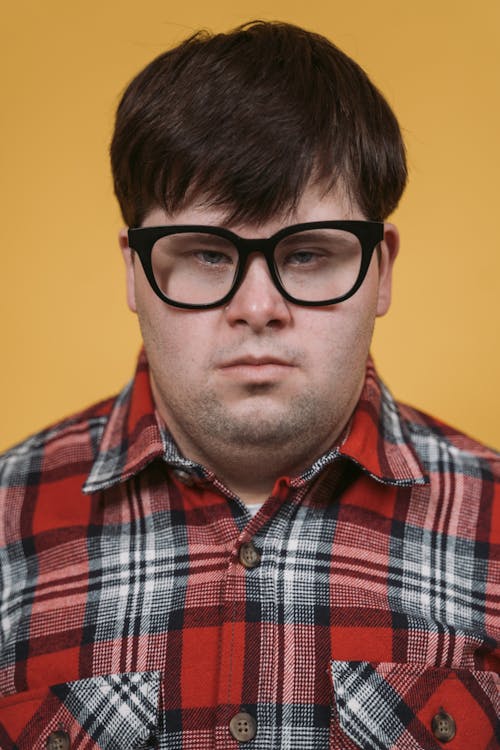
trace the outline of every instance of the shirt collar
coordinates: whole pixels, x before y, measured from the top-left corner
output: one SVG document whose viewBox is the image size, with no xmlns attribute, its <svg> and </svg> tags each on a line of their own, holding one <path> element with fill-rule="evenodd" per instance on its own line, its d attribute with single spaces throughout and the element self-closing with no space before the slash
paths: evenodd
<svg viewBox="0 0 500 750">
<path fill-rule="evenodd" d="M 149 369 L 145 353 L 141 351 L 134 378 L 117 397 L 102 435 L 97 456 L 83 488 L 84 493 L 96 492 L 131 478 L 156 459 L 162 459 L 171 466 L 204 476 L 204 468 L 182 456 L 169 432 L 163 426 L 155 408 L 149 380 Z M 339 444 L 322 456 L 299 478 L 300 482 L 311 480 L 328 464 L 340 456 L 350 460 L 375 479 L 384 483 L 403 486 L 427 483 L 427 479 L 409 438 L 406 426 L 399 413 L 397 405 L 389 392 L 377 376 L 373 363 L 370 359 L 367 365 L 366 379 L 359 402 Z"/>
<path fill-rule="evenodd" d="M 101 439 L 97 457 L 83 487 L 85 494 L 98 491 L 124 481 L 135 475 L 155 459 L 164 456 L 164 447 L 155 413 L 155 409 L 149 381 L 149 367 L 143 350 L 139 358 L 134 378 L 121 392 L 116 398 Z"/>
<path fill-rule="evenodd" d="M 410 438 L 407 424 L 401 416 L 398 405 L 387 388 L 378 376 L 371 358 L 368 359 L 365 382 L 358 404 L 348 425 L 343 439 L 338 450 L 339 454 L 353 461 L 374 478 L 385 483 L 399 485 L 425 484 L 429 482 Z"/>
</svg>

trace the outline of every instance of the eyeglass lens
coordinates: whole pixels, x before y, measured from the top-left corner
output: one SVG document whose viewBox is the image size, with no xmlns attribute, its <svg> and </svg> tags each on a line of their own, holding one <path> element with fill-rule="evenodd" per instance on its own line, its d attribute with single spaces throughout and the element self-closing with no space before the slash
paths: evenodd
<svg viewBox="0 0 500 750">
<path fill-rule="evenodd" d="M 362 249 L 359 239 L 349 231 L 323 228 L 303 231 L 286 236 L 277 243 L 274 253 L 274 268 L 285 291 L 297 300 L 312 302 L 333 299 L 348 293 L 356 283 L 362 259 Z M 238 271 L 239 255 L 237 248 L 230 240 L 213 234 L 195 233 L 181 233 L 165 236 L 157 240 L 153 247 L 151 259 L 154 276 L 158 286 L 165 296 L 176 302 L 194 304 L 212 304 L 223 298 L 231 289 Z"/>
</svg>

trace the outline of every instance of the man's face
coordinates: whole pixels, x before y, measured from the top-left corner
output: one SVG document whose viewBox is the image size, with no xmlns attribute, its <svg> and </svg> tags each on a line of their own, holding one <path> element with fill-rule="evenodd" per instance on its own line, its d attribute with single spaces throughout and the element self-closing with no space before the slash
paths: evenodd
<svg viewBox="0 0 500 750">
<path fill-rule="evenodd" d="M 139 261 L 128 248 L 125 231 L 120 237 L 126 263 L 129 307 L 137 313 L 150 366 L 152 387 L 157 407 L 184 454 L 224 476 L 225 466 L 239 461 L 260 468 L 271 460 L 277 475 L 297 473 L 332 445 L 351 415 L 361 392 L 375 317 L 386 313 L 390 300 L 391 272 L 398 245 L 397 230 L 388 224 L 379 257 L 376 252 L 361 288 L 347 301 L 328 307 L 304 307 L 286 301 L 274 286 L 263 256 L 251 255 L 241 286 L 226 306 L 208 310 L 188 310 L 171 307 L 158 298 L 149 285 Z M 260 225 L 224 225 L 244 238 L 268 237 L 289 224 L 326 220 L 366 218 L 345 197 L 309 187 L 294 213 Z M 215 208 L 193 205 L 171 216 L 157 208 L 148 214 L 142 226 L 189 224 L 224 226 L 223 214 Z"/>
</svg>

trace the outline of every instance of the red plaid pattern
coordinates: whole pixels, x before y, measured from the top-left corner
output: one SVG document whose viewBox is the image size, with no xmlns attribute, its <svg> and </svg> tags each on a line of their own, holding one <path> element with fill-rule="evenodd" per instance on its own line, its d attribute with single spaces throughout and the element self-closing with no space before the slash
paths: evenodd
<svg viewBox="0 0 500 750">
<path fill-rule="evenodd" d="M 153 747 L 183 750 L 240 747 L 228 728 L 231 718 L 241 710 L 254 717 L 258 730 L 248 749 L 435 750 L 444 746 L 432 731 L 432 719 L 441 709 L 453 717 L 457 729 L 449 749 L 478 750 L 498 748 L 498 647 L 500 586 L 498 544 L 499 456 L 428 416 L 393 401 L 369 362 L 363 396 L 341 441 L 298 478 L 278 478 L 270 498 L 255 517 L 210 472 L 182 457 L 155 413 L 144 354 L 131 384 L 118 396 L 33 437 L 4 454 L 0 474 L 0 750 L 42 750 L 53 732 L 63 732 L 73 750 L 118 750 Z M 260 555 L 260 563 L 249 569 L 240 562 L 240 547 L 251 542 Z"/>
</svg>

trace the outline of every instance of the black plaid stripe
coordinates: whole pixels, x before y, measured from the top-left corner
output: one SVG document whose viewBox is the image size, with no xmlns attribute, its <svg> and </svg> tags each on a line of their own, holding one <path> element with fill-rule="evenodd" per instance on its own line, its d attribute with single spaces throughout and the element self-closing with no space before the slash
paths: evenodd
<svg viewBox="0 0 500 750">
<path fill-rule="evenodd" d="M 391 540 L 390 560 L 389 595 L 393 603 L 398 602 L 404 612 L 415 615 L 427 615 L 430 621 L 444 620 L 454 628 L 484 629 L 484 612 L 485 587 L 488 560 L 478 558 L 475 544 L 471 541 L 407 525 L 402 530 L 402 540 L 395 537 Z"/>
<path fill-rule="evenodd" d="M 172 626 L 177 612 L 182 613 L 185 605 L 185 594 L 190 566 L 186 524 L 179 518 L 174 519 L 169 503 L 168 493 L 163 486 L 160 501 L 164 508 L 163 512 L 143 512 L 140 481 L 138 480 L 128 486 L 126 502 L 129 506 L 131 519 L 128 523 L 95 525 L 88 541 L 89 565 L 89 593 L 84 621 L 84 642 L 91 644 L 167 632 Z M 116 669 L 117 664 L 112 664 L 107 669 Z"/>
</svg>

